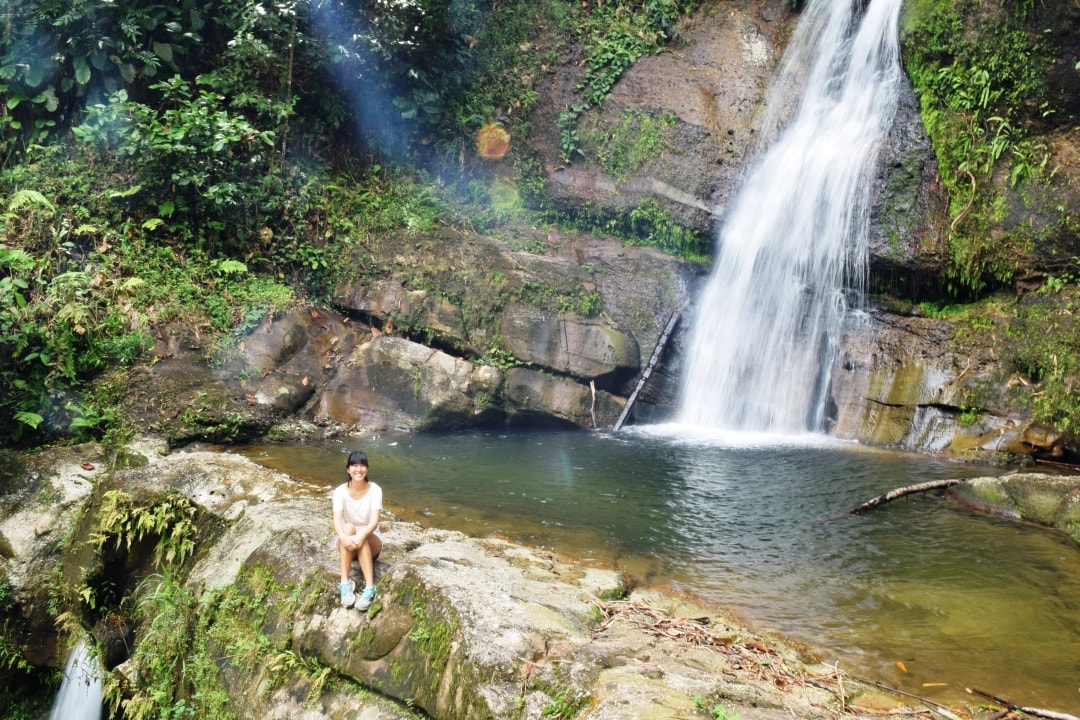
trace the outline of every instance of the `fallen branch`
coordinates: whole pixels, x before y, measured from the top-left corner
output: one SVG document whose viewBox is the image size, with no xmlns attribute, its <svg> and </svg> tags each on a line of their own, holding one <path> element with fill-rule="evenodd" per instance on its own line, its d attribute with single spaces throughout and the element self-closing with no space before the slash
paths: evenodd
<svg viewBox="0 0 1080 720">
<path fill-rule="evenodd" d="M 931 481 L 895 489 L 874 498 L 850 510 L 847 514 L 859 514 L 896 499 L 912 494 L 950 487 L 965 482 L 965 479 L 950 479 Z"/>
<path fill-rule="evenodd" d="M 712 619 L 708 617 L 693 618 L 671 617 L 663 611 L 638 601 L 594 601 L 604 617 L 594 632 L 598 634 L 606 630 L 618 620 L 654 637 L 667 638 L 697 646 L 707 647 L 727 655 L 731 668 L 771 681 L 777 688 L 784 689 L 791 685 L 803 685 L 806 677 L 789 669 L 779 653 L 758 640 L 737 641 L 733 638 L 712 633 Z"/>
<path fill-rule="evenodd" d="M 924 697 L 863 678 L 853 677 L 852 679 L 856 681 L 896 695 L 916 700 L 932 707 L 935 711 L 952 719 L 959 720 L 958 716 L 948 707 Z"/>
<path fill-rule="evenodd" d="M 978 689 L 972 688 L 968 688 L 969 692 L 980 695 L 997 703 L 1012 711 L 1019 711 L 1029 715 L 1045 718 L 1052 720 L 1080 720 L 1080 719 L 1073 715 L 1037 708 L 1020 706 L 1007 700 Z"/>
</svg>

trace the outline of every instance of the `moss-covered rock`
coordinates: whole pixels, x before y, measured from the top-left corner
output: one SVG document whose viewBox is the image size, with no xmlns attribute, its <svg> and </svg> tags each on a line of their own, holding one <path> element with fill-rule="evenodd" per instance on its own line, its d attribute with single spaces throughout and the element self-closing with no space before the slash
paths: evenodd
<svg viewBox="0 0 1080 720">
<path fill-rule="evenodd" d="M 1027 474 L 977 478 L 953 487 L 949 492 L 966 504 L 994 513 L 1010 515 L 1055 528 L 1069 535 L 1075 542 L 1080 543 L 1080 482 L 1075 477 L 1032 473 Z"/>
</svg>

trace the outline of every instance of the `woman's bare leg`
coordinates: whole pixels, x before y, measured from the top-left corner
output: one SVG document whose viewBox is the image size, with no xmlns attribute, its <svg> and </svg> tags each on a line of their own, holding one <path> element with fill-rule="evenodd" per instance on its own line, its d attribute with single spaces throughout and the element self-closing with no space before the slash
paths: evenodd
<svg viewBox="0 0 1080 720">
<path fill-rule="evenodd" d="M 373 532 L 360 547 L 358 553 L 358 559 L 360 567 L 365 583 L 365 588 L 374 585 L 374 560 L 381 553 L 382 543 L 380 538 L 376 535 Z"/>
<path fill-rule="evenodd" d="M 341 543 L 339 538 L 338 544 L 340 563 L 340 582 L 344 583 L 349 581 L 351 572 L 351 565 L 353 558 L 359 555 L 359 550 L 347 550 Z M 349 523 L 345 523 L 343 529 L 347 535 L 355 534 L 355 526 Z"/>
</svg>

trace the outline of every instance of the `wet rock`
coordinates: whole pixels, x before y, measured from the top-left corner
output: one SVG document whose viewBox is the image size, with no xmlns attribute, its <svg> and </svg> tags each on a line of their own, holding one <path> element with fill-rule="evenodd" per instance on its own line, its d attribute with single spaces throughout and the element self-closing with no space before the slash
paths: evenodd
<svg viewBox="0 0 1080 720">
<path fill-rule="evenodd" d="M 1025 473 L 994 477 L 975 478 L 949 489 L 949 494 L 966 506 L 989 513 L 1021 518 L 1057 529 L 1070 536 L 1074 542 L 1080 543 L 1080 481 L 1076 477 L 1035 473 Z"/>
<path fill-rule="evenodd" d="M 103 669 L 110 670 L 129 658 L 134 642 L 133 628 L 129 619 L 115 613 L 111 613 L 95 624 L 90 631 L 96 645 Z"/>
<path fill-rule="evenodd" d="M 468 361 L 402 338 L 382 336 L 373 338 L 357 347 L 341 364 L 312 407 L 310 414 L 313 418 L 328 418 L 343 424 L 370 429 L 400 428 L 411 429 L 465 427 L 489 422 L 497 412 L 494 402 L 503 374 L 495 367 L 475 365 Z"/>
<path fill-rule="evenodd" d="M 590 387 L 569 379 L 556 377 L 534 370 L 523 368 L 513 368 L 506 372 L 505 391 L 511 423 L 530 426 L 542 425 L 545 417 L 573 426 L 593 428 L 611 427 L 617 419 L 622 407 L 610 394 L 603 391 L 595 391 Z"/>
<path fill-rule="evenodd" d="M 833 434 L 840 438 L 913 452 L 942 454 L 958 458 L 1019 464 L 1030 463 L 1032 457 L 1055 458 L 1063 452 L 1064 437 L 1030 420 L 1022 404 L 1007 394 L 1009 380 L 991 349 L 960 352 L 952 345 L 955 328 L 943 320 L 876 314 L 847 328 L 833 369 L 831 395 L 835 404 Z"/>
<path fill-rule="evenodd" d="M 501 330 L 509 349 L 521 360 L 580 378 L 596 378 L 616 372 L 633 373 L 637 371 L 640 361 L 639 347 L 633 337 L 622 332 L 610 322 L 581 317 L 573 313 L 555 314 L 533 306 L 514 305 L 506 309 L 502 317 Z"/>
</svg>

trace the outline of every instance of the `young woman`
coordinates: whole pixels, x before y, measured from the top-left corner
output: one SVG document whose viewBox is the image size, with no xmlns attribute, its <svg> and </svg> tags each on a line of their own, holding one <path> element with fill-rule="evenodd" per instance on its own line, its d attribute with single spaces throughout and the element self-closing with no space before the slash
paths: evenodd
<svg viewBox="0 0 1080 720">
<path fill-rule="evenodd" d="M 347 481 L 336 488 L 332 494 L 334 528 L 340 559 L 340 581 L 339 586 L 342 606 L 366 610 L 371 604 L 375 595 L 374 574 L 374 562 L 381 552 L 382 542 L 377 532 L 382 506 L 382 490 L 380 486 L 368 480 L 368 458 L 362 451 L 353 451 L 347 458 Z M 358 561 L 366 586 L 358 598 L 355 592 L 355 583 L 350 577 L 351 564 L 354 558 Z"/>
</svg>

